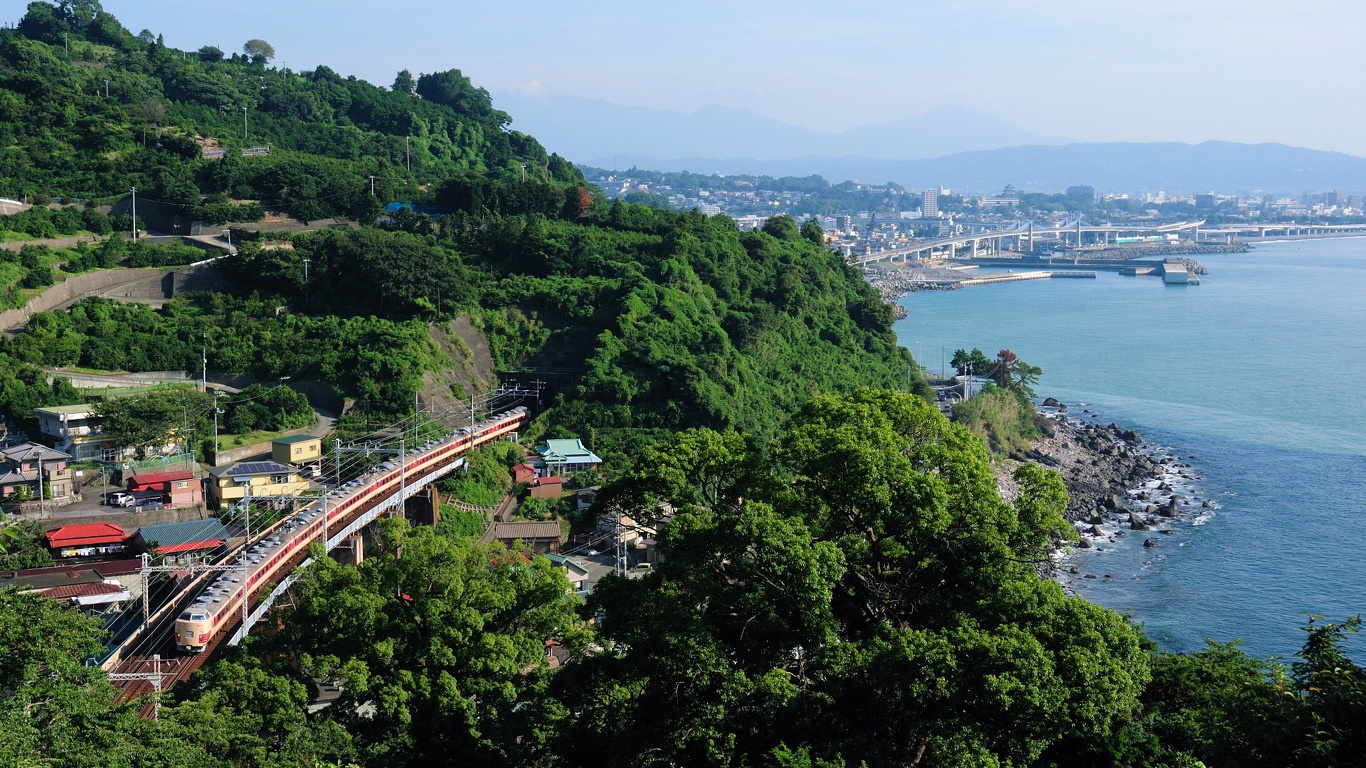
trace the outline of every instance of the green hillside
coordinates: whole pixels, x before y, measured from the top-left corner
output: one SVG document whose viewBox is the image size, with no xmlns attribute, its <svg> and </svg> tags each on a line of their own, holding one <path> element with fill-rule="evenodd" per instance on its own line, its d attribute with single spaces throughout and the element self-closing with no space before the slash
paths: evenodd
<svg viewBox="0 0 1366 768">
<path fill-rule="evenodd" d="M 258 218 L 271 211 L 306 221 L 346 216 L 366 226 L 283 235 L 287 248 L 273 248 L 253 231 L 237 232 L 241 255 L 219 262 L 236 286 L 236 297 L 203 295 L 151 310 L 94 300 L 36 318 L 22 335 L 0 348 L 34 365 L 132 370 L 197 369 L 202 346 L 213 369 L 271 380 L 284 376 L 329 381 L 379 415 L 405 412 L 425 372 L 447 365 L 427 338 L 425 326 L 469 314 L 487 337 L 498 369 L 546 365 L 573 373 L 550 422 L 560 431 L 596 435 L 600 449 L 623 456 L 675 429 L 699 426 L 773 434 L 800 404 L 816 393 L 863 386 L 924 387 L 892 335 L 889 309 L 840 258 L 821 248 L 819 233 L 777 218 L 761 232 L 740 233 L 730 220 L 594 200 L 571 165 L 507 126 L 510 119 L 458 70 L 399 77 L 387 89 L 321 67 L 303 74 L 270 66 L 269 43 L 250 41 L 247 55 L 169 49 L 151 35 L 132 35 L 93 2 L 39 3 L 13 29 L 0 30 L 1 190 L 73 200 L 116 198 L 131 186 L 184 217 L 215 221 Z M 61 262 L 101 267 L 133 264 L 127 247 L 116 243 Z M 45 215 L 11 215 L 8 228 L 38 233 Z M 407 209 L 381 218 L 381 202 L 410 200 L 432 215 Z M 267 145 L 269 153 L 242 155 L 245 149 Z"/>
<path fill-rule="evenodd" d="M 76 199 L 120 197 L 133 186 L 194 216 L 205 205 L 222 205 L 228 199 L 258 200 L 306 220 L 336 215 L 374 218 L 376 199 L 412 198 L 426 185 L 461 172 L 520 177 L 524 166 L 529 178 L 567 182 L 579 181 L 579 173 L 561 158 L 547 154 L 535 139 L 507 128 L 510 116 L 494 109 L 488 93 L 456 70 L 413 76 L 400 72 L 393 88 L 382 88 L 322 67 L 303 73 L 270 66 L 273 50 L 261 40 L 253 57 L 206 47 L 194 52 L 169 49 L 157 37 L 133 35 L 91 0 L 58 4 L 32 3 L 17 27 L 0 33 L 0 194 Z M 269 145 L 268 155 L 243 157 L 242 149 Z M 224 149 L 220 159 L 204 158 L 204 149 Z M 377 198 L 369 196 L 369 177 L 374 175 Z"/>
</svg>

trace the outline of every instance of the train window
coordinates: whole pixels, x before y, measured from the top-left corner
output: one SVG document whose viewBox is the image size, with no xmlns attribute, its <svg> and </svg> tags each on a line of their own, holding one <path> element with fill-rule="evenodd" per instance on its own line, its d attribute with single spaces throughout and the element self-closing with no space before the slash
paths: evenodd
<svg viewBox="0 0 1366 768">
<path fill-rule="evenodd" d="M 178 616 L 179 620 L 191 620 L 191 612 L 187 611 Z"/>
</svg>

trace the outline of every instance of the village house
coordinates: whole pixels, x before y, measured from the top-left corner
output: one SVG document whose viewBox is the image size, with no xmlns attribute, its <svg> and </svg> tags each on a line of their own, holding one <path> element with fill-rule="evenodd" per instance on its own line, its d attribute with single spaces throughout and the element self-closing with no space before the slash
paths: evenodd
<svg viewBox="0 0 1366 768">
<path fill-rule="evenodd" d="M 38 420 L 40 435 L 58 449 L 68 454 L 76 461 L 89 460 L 112 461 L 132 453 L 132 448 L 121 450 L 117 449 L 108 435 L 103 432 L 100 426 L 102 419 L 90 405 L 69 405 L 34 408 L 33 412 Z"/>
<path fill-rule="evenodd" d="M 47 531 L 45 535 L 52 554 L 57 557 L 84 557 L 123 553 L 128 535 L 121 526 L 111 523 L 93 523 L 68 525 Z"/>
<path fill-rule="evenodd" d="M 215 518 L 140 527 L 132 541 L 134 549 L 154 555 L 162 555 L 170 561 L 181 563 L 202 559 L 223 547 L 230 537 L 228 530 Z"/>
<path fill-rule="evenodd" d="M 590 574 L 588 567 L 577 561 L 559 554 L 550 553 L 545 555 L 552 564 L 564 570 L 574 592 L 581 593 L 587 589 L 588 581 Z"/>
<path fill-rule="evenodd" d="M 559 522 L 551 521 L 517 522 L 498 522 L 493 524 L 492 537 L 509 548 L 514 548 L 519 540 L 534 553 L 543 554 L 557 551 L 561 541 L 561 531 Z"/>
<path fill-rule="evenodd" d="M 39 444 L 29 442 L 0 450 L 0 498 L 10 499 L 18 496 L 29 499 L 42 499 L 60 501 L 69 501 L 77 494 L 70 467 L 71 455 Z"/>
<path fill-rule="evenodd" d="M 272 458 L 275 462 L 296 466 L 318 463 L 322 456 L 322 439 L 311 435 L 294 435 L 271 440 Z"/>
<path fill-rule="evenodd" d="M 529 485 L 535 481 L 537 477 L 537 471 L 535 467 L 527 463 L 520 463 L 512 467 L 512 472 L 515 483 L 522 484 L 524 483 Z"/>
<path fill-rule="evenodd" d="M 211 468 L 207 489 L 210 509 L 219 509 L 245 498 L 249 488 L 252 497 L 264 500 L 273 496 L 289 496 L 298 495 L 309 488 L 309 482 L 301 478 L 297 469 L 274 461 L 251 461 Z"/>
<path fill-rule="evenodd" d="M 529 491 L 530 497 L 535 498 L 558 499 L 563 496 L 563 487 L 564 479 L 557 476 L 549 476 L 536 479 Z"/>
<path fill-rule="evenodd" d="M 160 495 L 159 500 L 167 506 L 179 508 L 196 506 L 204 502 L 203 483 L 192 471 L 185 469 L 176 470 L 141 470 L 133 472 L 127 481 L 128 492 L 141 496 Z"/>
</svg>

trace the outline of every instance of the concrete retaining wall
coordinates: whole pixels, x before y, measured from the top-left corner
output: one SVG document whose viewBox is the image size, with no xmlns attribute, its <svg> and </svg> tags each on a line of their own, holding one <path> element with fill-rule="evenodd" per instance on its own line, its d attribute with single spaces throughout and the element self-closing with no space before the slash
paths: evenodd
<svg viewBox="0 0 1366 768">
<path fill-rule="evenodd" d="M 0 312 L 0 329 L 9 329 L 25 324 L 32 314 L 55 309 L 89 295 L 96 295 L 116 287 L 129 286 L 128 290 L 144 293 L 143 284 L 154 285 L 157 293 L 161 299 L 160 283 L 164 270 L 152 268 L 99 271 L 75 275 L 34 297 L 22 308 Z"/>
<path fill-rule="evenodd" d="M 59 519 L 47 519 L 39 521 L 45 530 L 51 530 L 68 525 L 100 523 L 111 523 L 119 525 L 131 536 L 142 526 L 206 519 L 209 517 L 203 508 L 197 507 L 174 509 L 168 508 L 139 512 L 115 511 L 78 517 L 63 517 Z"/>
</svg>

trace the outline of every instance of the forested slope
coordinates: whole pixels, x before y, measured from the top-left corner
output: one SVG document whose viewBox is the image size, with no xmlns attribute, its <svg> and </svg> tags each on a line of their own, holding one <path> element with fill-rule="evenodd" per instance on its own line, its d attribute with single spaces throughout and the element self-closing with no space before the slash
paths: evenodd
<svg viewBox="0 0 1366 768">
<path fill-rule="evenodd" d="M 196 368 L 202 344 L 214 369 L 266 379 L 290 376 L 329 380 L 379 414 L 405 410 L 425 370 L 442 365 L 425 336 L 424 325 L 468 313 L 483 328 L 499 368 L 550 365 L 575 372 L 554 420 L 562 429 L 600 434 L 609 452 L 687 426 L 736 427 L 771 435 L 793 410 L 814 393 L 868 385 L 905 387 L 920 383 L 891 333 L 888 309 L 853 270 L 786 219 L 776 220 L 762 232 L 741 234 L 730 220 L 594 201 L 574 168 L 507 126 L 510 118 L 456 70 L 412 78 L 404 72 L 388 90 L 322 68 L 301 74 L 270 67 L 258 44 L 253 57 L 169 50 L 151 35 L 134 36 L 89 2 L 32 5 L 17 29 L 0 32 L 0 103 L 5 111 L 0 187 L 81 198 L 119 195 L 131 185 L 190 217 L 250 213 L 246 200 L 305 219 L 346 214 L 373 223 L 383 200 L 414 200 L 434 215 L 404 209 L 360 230 L 327 230 L 293 237 L 284 249 L 244 241 L 240 256 L 220 263 L 240 288 L 240 298 L 198 297 L 154 312 L 87 301 L 74 310 L 38 317 L 8 350 L 29 363 L 127 369 Z M 267 156 L 240 156 L 240 148 L 269 143 Z M 200 156 L 206 146 L 227 148 L 222 158 Z M 237 122 L 246 108 L 250 135 Z"/>
</svg>

